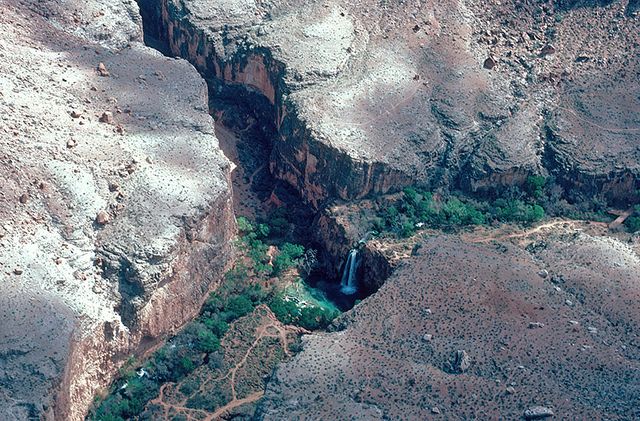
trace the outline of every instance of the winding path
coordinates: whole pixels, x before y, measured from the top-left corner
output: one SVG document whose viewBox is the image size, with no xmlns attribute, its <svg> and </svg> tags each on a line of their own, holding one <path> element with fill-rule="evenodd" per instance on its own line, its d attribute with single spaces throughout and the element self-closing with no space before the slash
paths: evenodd
<svg viewBox="0 0 640 421">
<path fill-rule="evenodd" d="M 264 390 L 255 391 L 247 396 L 239 399 L 236 392 L 236 374 L 246 363 L 252 352 L 263 338 L 267 337 L 278 338 L 284 354 L 289 356 L 287 333 L 293 331 L 298 333 L 299 329 L 291 326 L 283 326 L 267 306 L 263 304 L 257 307 L 252 314 L 246 317 L 257 317 L 263 320 L 255 329 L 253 341 L 240 360 L 223 375 L 215 378 L 210 378 L 202 382 L 198 389 L 187 395 L 184 395 L 180 401 L 176 403 L 167 402 L 166 392 L 168 388 L 178 387 L 180 383 L 165 383 L 160 389 L 158 397 L 150 401 L 147 406 L 157 405 L 162 408 L 161 419 L 169 419 L 171 410 L 181 413 L 190 421 L 212 421 L 220 418 L 225 414 L 239 406 L 259 400 L 264 394 Z M 224 405 L 218 408 L 212 413 L 205 410 L 187 407 L 187 401 L 192 397 L 206 390 L 207 385 L 214 381 L 219 381 L 229 379 L 232 399 Z"/>
</svg>

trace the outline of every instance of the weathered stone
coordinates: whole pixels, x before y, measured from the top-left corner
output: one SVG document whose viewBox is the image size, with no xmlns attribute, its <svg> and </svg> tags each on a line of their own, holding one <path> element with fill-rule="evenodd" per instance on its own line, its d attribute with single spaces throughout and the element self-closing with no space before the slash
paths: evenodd
<svg viewBox="0 0 640 421">
<path fill-rule="evenodd" d="M 454 372 L 461 373 L 466 372 L 470 368 L 471 364 L 471 358 L 465 350 L 459 350 L 455 352 L 451 361 L 451 367 Z"/>
<path fill-rule="evenodd" d="M 97 71 L 100 77 L 107 77 L 111 74 L 107 71 L 107 69 L 104 63 L 100 62 L 97 67 Z"/>
<path fill-rule="evenodd" d="M 497 61 L 492 57 L 490 56 L 486 58 L 483 64 L 483 68 L 491 70 L 494 69 L 497 65 Z"/>
<path fill-rule="evenodd" d="M 109 213 L 103 210 L 102 210 L 97 214 L 96 218 L 96 222 L 100 225 L 104 225 L 110 222 L 110 217 Z"/>
<path fill-rule="evenodd" d="M 106 111 L 102 113 L 103 114 L 99 117 L 99 121 L 103 123 L 112 124 L 114 123 L 114 120 L 112 112 L 108 111 Z"/>
<path fill-rule="evenodd" d="M 542 48 L 541 53 L 540 51 L 541 56 L 545 56 L 555 54 L 556 50 L 551 44 L 547 44 Z"/>
<path fill-rule="evenodd" d="M 525 410 L 524 415 L 524 419 L 531 420 L 542 419 L 554 416 L 554 413 L 552 409 L 542 406 L 535 406 Z"/>
</svg>

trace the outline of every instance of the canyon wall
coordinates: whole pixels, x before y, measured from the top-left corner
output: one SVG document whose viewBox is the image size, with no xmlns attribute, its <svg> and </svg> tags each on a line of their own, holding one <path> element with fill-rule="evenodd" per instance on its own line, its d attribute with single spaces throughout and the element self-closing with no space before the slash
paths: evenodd
<svg viewBox="0 0 640 421">
<path fill-rule="evenodd" d="M 270 167 L 274 176 L 291 184 L 316 209 L 335 199 L 350 200 L 398 190 L 413 183 L 429 188 L 445 187 L 489 194 L 524 184 L 532 173 L 555 177 L 569 199 L 579 201 L 598 192 L 616 204 L 638 201 L 638 156 L 637 85 L 633 80 L 638 64 L 634 58 L 606 56 L 607 48 L 625 48 L 638 43 L 637 16 L 628 14 L 626 1 L 590 7 L 522 4 L 488 5 L 482 2 L 443 2 L 426 7 L 413 2 L 388 8 L 368 8 L 361 4 L 273 2 L 267 4 L 206 1 L 141 0 L 149 30 L 170 54 L 186 58 L 207 78 L 260 93 L 273 104 L 273 118 L 279 134 L 274 138 Z M 606 44 L 582 45 L 580 34 L 594 31 L 607 39 Z M 516 19 L 507 12 L 523 9 Z M 493 67 L 482 64 L 491 56 Z"/>
<path fill-rule="evenodd" d="M 196 315 L 209 292 L 215 288 L 234 258 L 235 221 L 232 209 L 229 162 L 220 151 L 208 109 L 207 85 L 188 62 L 167 58 L 143 45 L 140 16 L 136 3 L 126 0 L 101 2 L 59 1 L 32 2 L 2 1 L 0 49 L 0 175 L 0 279 L 3 285 L 2 323 L 0 327 L 0 419 L 33 419 L 82 420 L 95 396 L 108 385 L 118 369 L 131 355 L 141 356 Z"/>
</svg>

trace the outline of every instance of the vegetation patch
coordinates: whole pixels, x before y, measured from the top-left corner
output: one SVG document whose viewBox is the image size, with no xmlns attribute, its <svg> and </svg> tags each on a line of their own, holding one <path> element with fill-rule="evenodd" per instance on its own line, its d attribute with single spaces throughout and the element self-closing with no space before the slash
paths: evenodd
<svg viewBox="0 0 640 421">
<path fill-rule="evenodd" d="M 298 277 L 299 272 L 309 271 L 315 263 L 315 253 L 299 245 L 281 241 L 277 238 L 288 229 L 283 221 L 278 221 L 276 236 L 271 235 L 272 227 L 263 223 L 255 224 L 242 217 L 237 219 L 240 235 L 237 244 L 242 256 L 227 274 L 221 285 L 205 302 L 198 317 L 153 354 L 141 366 L 130 360 L 124 367 L 118 380 L 114 382 L 108 395 L 101 401 L 96 402 L 88 417 L 93 420 L 112 421 L 138 419 L 143 411 L 159 410 L 160 405 L 147 403 L 159 396 L 162 385 L 169 383 L 180 384 L 175 393 L 186 397 L 184 405 L 195 410 L 213 411 L 237 397 L 236 391 L 229 388 L 227 383 L 214 381 L 207 384 L 206 390 L 201 390 L 200 372 L 225 369 L 224 361 L 238 357 L 224 353 L 238 347 L 224 348 L 222 342 L 245 343 L 254 340 L 252 329 L 243 325 L 246 332 L 233 331 L 233 336 L 229 336 L 235 323 L 254 314 L 258 306 L 268 305 L 281 322 L 312 330 L 324 327 L 340 313 L 327 300 L 304 284 Z M 270 367 L 283 358 L 284 353 L 272 347 L 276 339 L 263 332 L 264 338 L 247 352 L 257 352 L 271 361 Z M 246 366 L 237 372 L 246 382 L 237 383 L 243 398 L 260 386 L 264 372 L 255 375 Z M 243 359 L 250 360 L 257 358 L 249 353 Z M 218 390 L 213 399 L 210 390 Z M 265 317 L 264 311 L 259 311 L 260 317 Z"/>
<path fill-rule="evenodd" d="M 565 216 L 577 219 L 588 219 L 600 221 L 611 220 L 605 213 L 606 201 L 596 200 L 580 209 L 567 203 L 560 195 L 560 190 L 551 179 L 540 176 L 530 176 L 522 189 L 514 187 L 503 193 L 501 197 L 490 199 L 477 199 L 455 194 L 439 194 L 411 187 L 405 188 L 399 198 L 379 206 L 376 216 L 373 221 L 373 229 L 383 233 L 388 233 L 403 237 L 411 236 L 420 228 L 429 228 L 445 230 L 454 230 L 461 227 L 496 223 L 501 222 L 528 225 L 542 220 L 549 216 Z M 636 212 L 638 220 L 629 217 L 628 227 L 640 229 L 640 210 Z"/>
</svg>

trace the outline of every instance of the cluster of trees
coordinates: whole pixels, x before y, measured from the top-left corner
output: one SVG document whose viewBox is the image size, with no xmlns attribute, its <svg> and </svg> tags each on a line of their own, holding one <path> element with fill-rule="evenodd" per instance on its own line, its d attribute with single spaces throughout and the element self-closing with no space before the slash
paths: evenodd
<svg viewBox="0 0 640 421">
<path fill-rule="evenodd" d="M 269 225 L 262 223 L 254 224 L 243 217 L 238 217 L 238 226 L 241 233 L 240 242 L 240 246 L 244 253 L 250 258 L 252 267 L 258 276 L 277 276 L 289 269 L 304 264 L 303 259 L 306 254 L 303 246 L 286 242 L 279 245 L 277 253 L 272 259 L 268 254 L 269 246 L 268 242 L 272 231 Z"/>
<path fill-rule="evenodd" d="M 374 222 L 374 229 L 381 231 L 392 232 L 405 237 L 413 234 L 418 226 L 422 225 L 433 228 L 448 229 L 464 226 L 485 224 L 493 221 L 529 223 L 541 220 L 546 216 L 543 207 L 536 202 L 536 198 L 542 196 L 544 189 L 544 177 L 530 177 L 527 187 L 527 194 L 517 197 L 499 198 L 491 202 L 468 199 L 462 199 L 456 196 L 444 197 L 436 199 L 431 192 L 426 192 L 411 188 L 404 189 L 402 198 L 394 205 L 385 207 Z"/>
<path fill-rule="evenodd" d="M 601 195 L 590 198 L 576 198 L 576 203 L 570 204 L 563 196 L 563 189 L 555 183 L 554 177 L 530 176 L 522 187 L 513 187 L 503 192 L 500 197 L 489 200 L 482 200 L 453 195 L 437 196 L 429 192 L 411 188 L 404 189 L 402 197 L 390 206 L 381 206 L 372 228 L 382 232 L 389 232 L 406 237 L 411 235 L 421 226 L 442 229 L 453 229 L 464 226 L 480 225 L 495 222 L 512 222 L 528 224 L 542 220 L 548 215 L 609 222 L 611 218 L 607 213 L 607 200 Z M 640 232 L 640 205 L 636 205 L 634 214 L 625 220 L 625 226 L 629 232 Z"/>
<path fill-rule="evenodd" d="M 122 376 L 112 387 L 111 393 L 97 406 L 89 418 L 104 421 L 121 421 L 130 419 L 140 414 L 148 401 L 157 396 L 161 385 L 167 382 L 178 382 L 207 361 L 218 362 L 222 360 L 221 355 L 220 342 L 233 321 L 252 312 L 257 305 L 265 301 L 268 295 L 259 284 L 240 282 L 239 275 L 242 270 L 229 273 L 223 286 L 211 295 L 204 305 L 198 318 L 184 328 L 166 344 L 157 351 L 137 370 L 130 369 L 125 371 Z"/>
</svg>

